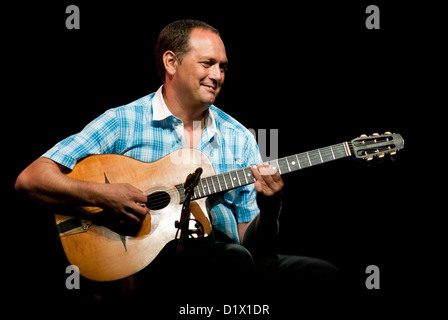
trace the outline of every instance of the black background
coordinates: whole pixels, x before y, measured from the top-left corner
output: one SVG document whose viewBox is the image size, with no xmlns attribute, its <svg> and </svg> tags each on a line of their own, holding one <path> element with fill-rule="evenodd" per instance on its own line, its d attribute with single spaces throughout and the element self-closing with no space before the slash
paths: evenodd
<svg viewBox="0 0 448 320">
<path fill-rule="evenodd" d="M 431 134 L 421 129 L 442 115 L 431 111 L 438 86 L 430 84 L 439 64 L 438 38 L 432 18 L 440 8 L 387 1 L 365 2 L 317 1 L 312 4 L 288 1 L 241 3 L 224 2 L 211 4 L 197 1 L 176 3 L 122 2 L 105 2 L 61 1 L 55 4 L 19 3 L 3 11 L 7 24 L 3 41 L 7 100 L 3 108 L 9 112 L 3 123 L 5 154 L 8 159 L 6 204 L 13 200 L 14 212 L 5 209 L 5 226 L 8 231 L 3 246 L 10 256 L 4 273 L 9 297 L 14 301 L 36 302 L 37 310 L 47 312 L 56 297 L 65 296 L 65 266 L 52 228 L 51 213 L 20 198 L 13 191 L 14 179 L 27 165 L 63 138 L 79 131 L 90 121 L 106 110 L 132 101 L 157 90 L 160 84 L 154 65 L 153 51 L 159 31 L 169 22 L 183 18 L 203 19 L 221 31 L 230 64 L 225 85 L 215 104 L 251 129 L 278 129 L 279 157 L 353 139 L 361 134 L 390 131 L 401 133 L 406 145 L 394 162 L 389 160 L 371 165 L 346 159 L 283 176 L 286 185 L 280 237 L 277 244 L 279 252 L 319 257 L 334 263 L 343 273 L 348 292 L 347 311 L 360 310 L 359 316 L 413 313 L 421 307 L 421 296 L 431 292 L 423 287 L 432 275 L 421 269 L 423 257 L 429 253 L 428 242 L 432 199 L 426 197 L 430 186 L 421 179 L 427 177 L 433 164 L 418 157 L 428 147 L 420 143 Z M 365 9 L 370 3 L 380 7 L 380 30 L 367 30 Z M 75 3 L 80 9 L 80 30 L 67 30 L 65 7 Z M 367 265 L 377 265 L 380 269 L 380 290 L 367 290 L 365 285 Z M 171 315 L 178 310 L 167 310 Z"/>
</svg>

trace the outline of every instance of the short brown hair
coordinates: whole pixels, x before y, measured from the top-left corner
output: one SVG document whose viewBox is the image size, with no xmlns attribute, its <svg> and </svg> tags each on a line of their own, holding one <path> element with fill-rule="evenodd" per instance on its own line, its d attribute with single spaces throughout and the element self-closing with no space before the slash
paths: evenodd
<svg viewBox="0 0 448 320">
<path fill-rule="evenodd" d="M 163 28 L 159 35 L 156 47 L 154 52 L 156 67 L 160 78 L 163 82 L 165 79 L 165 69 L 163 61 L 163 56 L 165 52 L 169 50 L 174 52 L 178 59 L 182 62 L 183 56 L 189 51 L 189 39 L 191 31 L 195 28 L 200 28 L 212 31 L 213 32 L 220 36 L 219 31 L 207 23 L 197 20 L 184 19 L 176 21 L 169 24 Z"/>
</svg>

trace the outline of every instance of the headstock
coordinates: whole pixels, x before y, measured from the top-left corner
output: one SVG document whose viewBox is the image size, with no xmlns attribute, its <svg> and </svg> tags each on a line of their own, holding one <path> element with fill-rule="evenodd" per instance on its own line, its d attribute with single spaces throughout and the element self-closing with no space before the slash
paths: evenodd
<svg viewBox="0 0 448 320">
<path fill-rule="evenodd" d="M 386 132 L 382 135 L 375 133 L 370 136 L 364 134 L 357 138 L 351 140 L 351 144 L 353 155 L 357 158 L 361 159 L 372 160 L 374 156 L 381 158 L 388 154 L 394 155 L 399 150 L 404 148 L 404 141 L 400 134 Z"/>
</svg>

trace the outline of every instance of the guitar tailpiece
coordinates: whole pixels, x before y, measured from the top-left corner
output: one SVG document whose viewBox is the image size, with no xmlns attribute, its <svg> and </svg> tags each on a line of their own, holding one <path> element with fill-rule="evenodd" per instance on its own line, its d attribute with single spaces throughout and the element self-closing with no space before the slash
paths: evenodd
<svg viewBox="0 0 448 320">
<path fill-rule="evenodd" d="M 188 238 L 190 238 L 195 239 L 204 237 L 205 233 L 204 228 L 201 222 L 195 219 L 189 219 L 181 223 L 179 221 L 175 221 L 175 226 L 177 229 L 175 237 L 175 239 L 180 239 L 178 238 L 179 230 L 180 232 L 182 226 L 186 223 L 190 223 L 190 221 L 194 221 L 196 225 L 194 225 L 196 229 L 188 229 Z"/>
</svg>

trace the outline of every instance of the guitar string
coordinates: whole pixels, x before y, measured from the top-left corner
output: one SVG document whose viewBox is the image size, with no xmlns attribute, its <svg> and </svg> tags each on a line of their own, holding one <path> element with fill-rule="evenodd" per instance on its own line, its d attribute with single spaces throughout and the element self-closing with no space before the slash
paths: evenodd
<svg viewBox="0 0 448 320">
<path fill-rule="evenodd" d="M 302 168 L 310 167 L 305 165 L 306 161 L 300 166 L 296 168 L 292 169 L 290 168 L 291 164 L 293 166 L 291 159 L 294 159 L 296 155 L 286 157 L 275 160 L 276 162 L 281 161 L 281 162 L 285 161 L 286 164 L 279 164 L 281 172 L 292 172 Z M 164 194 L 160 194 L 152 196 L 148 194 L 148 202 L 150 201 L 152 206 L 157 206 L 162 204 L 166 202 L 167 204 L 171 201 L 171 197 L 168 193 Z M 207 189 L 211 189 L 210 187 L 210 183 L 203 179 L 209 178 L 207 177 L 199 180 L 206 185 L 206 189 L 197 193 L 203 193 L 198 197 L 193 198 L 196 199 L 202 198 L 210 195 L 216 192 L 209 193 Z M 321 156 L 330 157 L 329 147 L 323 147 L 325 148 L 320 148 Z M 229 177 L 232 177 L 232 172 L 234 176 L 238 176 L 238 171 L 242 171 L 250 168 L 248 167 L 244 168 L 229 172 Z M 337 159 L 340 157 L 323 161 L 318 161 L 318 163 L 310 164 L 313 165 L 318 164 Z M 222 188 L 219 192 L 227 191 L 235 188 L 225 188 L 222 191 Z M 313 155 L 311 162 L 315 162 L 317 155 Z M 315 152 L 320 149 L 316 149 L 314 150 L 308 151 L 308 153 Z M 237 187 L 247 185 L 242 183 Z M 170 201 L 167 202 L 167 195 L 168 194 Z M 247 184 L 254 183 L 253 182 L 251 177 L 251 182 Z M 297 156 L 302 156 L 302 154 L 297 154 Z M 223 181 L 226 179 L 222 176 Z M 322 150 L 326 148 L 328 150 Z M 290 165 L 288 167 L 288 162 Z"/>
<path fill-rule="evenodd" d="M 285 161 L 285 164 L 279 164 L 280 170 L 282 172 L 291 172 L 318 164 L 345 157 L 347 154 L 341 154 L 341 150 L 336 150 L 337 147 L 342 148 L 343 143 L 334 145 L 320 148 L 274 160 L 278 163 Z M 151 205 L 157 206 L 167 202 L 167 204 L 171 201 L 171 197 L 168 192 L 165 194 L 159 194 L 154 196 L 148 195 L 148 202 L 151 201 Z M 208 196 L 216 192 L 209 192 L 211 184 L 205 180 L 207 177 L 200 180 L 200 181 L 207 186 L 202 190 L 198 189 L 199 196 L 193 199 L 198 199 Z M 249 169 L 250 167 L 244 168 L 216 175 L 216 176 L 221 175 L 224 182 L 226 180 L 223 174 L 228 174 L 231 179 L 232 175 L 239 178 L 238 172 L 244 172 L 245 169 Z M 302 165 L 293 164 L 294 159 L 298 159 L 300 157 L 305 157 L 306 154 L 310 159 L 311 165 L 307 165 L 306 159 Z M 249 183 L 236 183 L 240 185 L 235 188 L 236 188 L 242 186 L 253 183 L 251 176 Z M 224 188 L 225 189 L 218 192 L 228 191 L 234 188 Z M 292 169 L 290 168 L 295 165 L 298 167 Z M 348 143 L 351 148 L 352 143 L 348 142 Z M 170 201 L 167 201 L 167 193 Z M 324 161 L 323 158 L 327 158 Z"/>
</svg>

